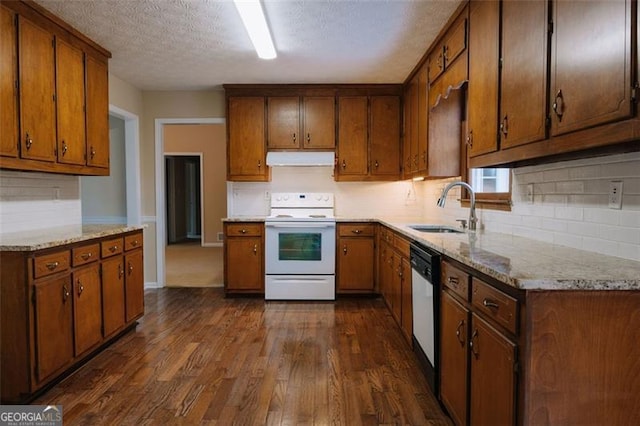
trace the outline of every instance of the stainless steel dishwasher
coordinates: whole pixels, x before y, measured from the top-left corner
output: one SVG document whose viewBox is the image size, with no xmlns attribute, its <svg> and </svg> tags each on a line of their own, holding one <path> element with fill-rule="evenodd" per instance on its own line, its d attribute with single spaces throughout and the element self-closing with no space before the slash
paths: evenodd
<svg viewBox="0 0 640 426">
<path fill-rule="evenodd" d="M 439 379 L 439 329 L 438 320 L 439 316 L 440 264 L 440 254 L 414 242 L 410 247 L 410 258 L 412 269 L 413 334 L 414 349 L 425 371 L 427 379 L 435 395 L 438 395 Z"/>
</svg>

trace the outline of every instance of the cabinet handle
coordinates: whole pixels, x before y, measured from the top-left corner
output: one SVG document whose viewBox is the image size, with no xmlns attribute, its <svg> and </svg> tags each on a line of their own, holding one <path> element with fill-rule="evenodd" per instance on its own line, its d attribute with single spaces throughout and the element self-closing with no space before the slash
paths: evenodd
<svg viewBox="0 0 640 426">
<path fill-rule="evenodd" d="M 310 134 L 311 133 L 307 133 L 307 137 L 306 141 L 307 139 L 307 144 L 310 144 L 310 139 L 311 141 Z"/>
<path fill-rule="evenodd" d="M 131 262 L 129 262 L 128 265 L 128 274 L 131 275 L 134 269 L 134 268 Z"/>
<path fill-rule="evenodd" d="M 461 338 L 461 330 L 464 325 L 465 321 L 464 320 L 460 320 L 456 330 L 456 336 L 458 340 L 461 345 L 464 345 L 464 337 Z"/>
<path fill-rule="evenodd" d="M 556 95 L 555 100 L 553 104 L 553 109 L 558 118 L 558 121 L 561 122 L 564 111 L 564 104 L 563 95 L 561 90 L 560 89 Z"/>
<path fill-rule="evenodd" d="M 115 245 L 110 247 L 109 248 L 108 250 L 112 253 L 113 253 L 119 248 L 117 247 L 119 246 Z"/>
<path fill-rule="evenodd" d="M 508 117 L 509 116 L 505 115 L 503 120 L 501 124 L 500 125 L 500 129 L 504 136 L 506 138 L 508 134 Z"/>
<path fill-rule="evenodd" d="M 62 155 L 64 156 L 66 153 L 68 149 L 68 147 L 65 141 L 63 139 L 62 143 L 63 147 L 62 148 Z"/>
<path fill-rule="evenodd" d="M 90 156 L 92 160 L 95 157 L 96 153 L 96 152 L 93 146 L 91 146 L 90 152 Z"/>
<path fill-rule="evenodd" d="M 470 130 L 466 139 L 466 144 L 470 147 L 474 146 L 473 145 L 473 132 L 474 131 Z"/>
<path fill-rule="evenodd" d="M 344 159 L 343 158 L 342 164 L 342 168 L 343 170 L 346 169 L 346 163 Z"/>
<path fill-rule="evenodd" d="M 257 165 L 259 169 L 262 167 L 261 159 L 260 161 L 259 159 Z"/>
<path fill-rule="evenodd" d="M 139 243 L 138 240 L 135 240 L 130 244 L 134 247 L 138 246 Z"/>
<path fill-rule="evenodd" d="M 77 281 L 78 287 L 78 296 L 80 296 L 84 290 L 84 287 L 81 282 L 79 278 Z"/>
<path fill-rule="evenodd" d="M 495 302 L 490 299 L 485 298 L 483 301 L 483 306 L 490 308 L 497 309 L 499 309 L 499 305 Z"/>
<path fill-rule="evenodd" d="M 292 141 L 294 145 L 295 143 L 296 145 L 296 133 L 293 133 Z"/>
<path fill-rule="evenodd" d="M 121 279 L 124 273 L 123 268 L 121 264 L 119 264 L 118 267 L 118 279 Z"/>
<path fill-rule="evenodd" d="M 362 232 L 363 231 L 359 229 L 355 229 L 351 231 L 352 233 L 357 234 L 361 234 Z"/>
<path fill-rule="evenodd" d="M 255 244 L 254 243 L 253 250 L 254 255 L 257 254 L 257 244 Z"/>
<path fill-rule="evenodd" d="M 70 294 L 68 290 L 66 285 L 63 285 L 63 302 L 66 302 Z"/>
<path fill-rule="evenodd" d="M 81 258 L 86 261 L 87 260 L 92 257 L 92 253 L 90 252 L 88 253 L 84 253 L 80 255 Z"/>
<path fill-rule="evenodd" d="M 479 352 L 475 349 L 477 349 L 477 345 L 478 344 L 474 345 L 474 339 L 477 339 L 478 337 L 478 331 L 476 328 L 473 333 L 469 342 L 469 346 L 471 350 L 471 351 L 476 359 L 479 357 Z"/>
<path fill-rule="evenodd" d="M 441 71 L 443 68 L 443 53 L 442 53 L 438 55 L 437 60 L 437 66 Z"/>
<path fill-rule="evenodd" d="M 246 234 L 247 232 L 247 230 L 245 229 L 241 229 L 240 232 L 242 234 Z"/>
<path fill-rule="evenodd" d="M 51 271 L 55 270 L 59 265 L 59 262 L 57 261 L 53 262 L 51 262 L 46 264 L 46 267 Z"/>
<path fill-rule="evenodd" d="M 348 250 L 347 251 L 347 247 L 346 243 L 343 247 L 343 251 L 344 255 L 346 255 Z"/>
<path fill-rule="evenodd" d="M 448 283 L 457 285 L 459 282 L 458 278 L 449 276 L 447 280 L 448 282 Z"/>
<path fill-rule="evenodd" d="M 377 170 L 379 167 L 379 163 L 376 159 L 375 161 L 374 166 Z"/>
<path fill-rule="evenodd" d="M 32 138 L 30 137 L 28 131 L 26 134 L 25 143 L 27 150 L 30 150 L 31 146 L 32 146 L 33 142 Z"/>
</svg>

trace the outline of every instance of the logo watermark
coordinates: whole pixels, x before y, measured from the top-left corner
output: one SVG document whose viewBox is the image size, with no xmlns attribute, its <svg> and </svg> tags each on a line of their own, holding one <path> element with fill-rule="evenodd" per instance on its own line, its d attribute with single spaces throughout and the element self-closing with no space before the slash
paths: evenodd
<svg viewBox="0 0 640 426">
<path fill-rule="evenodd" d="M 63 414 L 62 405 L 0 405 L 0 426 L 61 426 L 63 423 Z"/>
</svg>

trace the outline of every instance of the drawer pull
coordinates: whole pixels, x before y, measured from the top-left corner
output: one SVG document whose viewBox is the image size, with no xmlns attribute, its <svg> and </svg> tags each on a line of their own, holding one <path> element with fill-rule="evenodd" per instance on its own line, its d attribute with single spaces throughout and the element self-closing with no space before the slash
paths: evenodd
<svg viewBox="0 0 640 426">
<path fill-rule="evenodd" d="M 253 249 L 254 256 L 256 253 L 257 255 L 257 244 L 254 244 Z"/>
<path fill-rule="evenodd" d="M 343 247 L 343 251 L 344 255 L 347 255 L 348 250 L 347 249 L 347 245 L 344 245 Z"/>
<path fill-rule="evenodd" d="M 108 250 L 112 253 L 114 253 L 117 249 L 118 251 L 118 247 L 119 246 L 115 245 L 110 247 L 109 248 Z"/>
<path fill-rule="evenodd" d="M 134 247 L 138 246 L 139 243 L 138 240 L 135 240 L 130 244 Z"/>
<path fill-rule="evenodd" d="M 456 284 L 456 286 L 459 282 L 458 278 L 454 277 L 448 277 L 448 282 L 451 284 Z"/>
<path fill-rule="evenodd" d="M 90 253 L 84 253 L 80 255 L 81 258 L 86 261 L 87 260 L 92 257 L 92 253 L 88 252 Z"/>
<path fill-rule="evenodd" d="M 247 230 L 245 229 L 241 229 L 239 232 L 242 234 L 246 234 L 247 232 Z"/>
<path fill-rule="evenodd" d="M 46 264 L 46 267 L 51 271 L 55 270 L 59 265 L 59 262 L 57 261 L 53 262 L 51 262 Z"/>
<path fill-rule="evenodd" d="M 357 234 L 361 234 L 362 232 L 363 231 L 359 229 L 356 229 L 352 230 L 352 233 Z"/>
<path fill-rule="evenodd" d="M 499 309 L 499 305 L 495 302 L 489 299 L 485 298 L 483 301 L 483 306 L 490 308 L 497 309 Z"/>
<path fill-rule="evenodd" d="M 456 331 L 456 336 L 460 344 L 463 346 L 465 342 L 463 336 L 461 339 L 461 330 L 464 325 L 465 321 L 463 320 L 461 320 L 458 325 Z"/>
</svg>

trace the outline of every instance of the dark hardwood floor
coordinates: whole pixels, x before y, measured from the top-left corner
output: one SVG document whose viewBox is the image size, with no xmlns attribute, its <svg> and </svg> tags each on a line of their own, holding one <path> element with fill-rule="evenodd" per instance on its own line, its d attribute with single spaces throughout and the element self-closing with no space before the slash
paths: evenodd
<svg viewBox="0 0 640 426">
<path fill-rule="evenodd" d="M 136 328 L 90 361 L 79 370 L 36 400 L 34 404 L 63 404 L 64 425 L 159 425 L 163 424 L 272 425 L 449 425 L 450 421 L 441 411 L 427 384 L 410 348 L 380 299 L 346 299 L 335 302 L 266 302 L 260 299 L 224 299 L 221 288 L 173 288 L 146 291 L 145 315 Z"/>
</svg>

